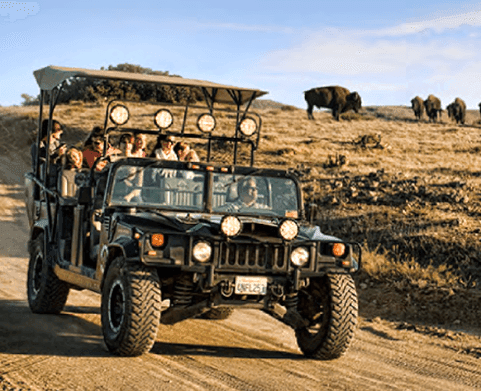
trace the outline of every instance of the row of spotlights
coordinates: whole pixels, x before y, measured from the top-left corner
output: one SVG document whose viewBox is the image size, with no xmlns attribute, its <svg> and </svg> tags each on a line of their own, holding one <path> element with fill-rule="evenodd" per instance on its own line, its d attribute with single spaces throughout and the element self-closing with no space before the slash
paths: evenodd
<svg viewBox="0 0 481 391">
<path fill-rule="evenodd" d="M 233 237 L 238 235 L 242 230 L 242 223 L 237 216 L 229 215 L 225 215 L 221 221 L 220 227 L 223 234 L 229 237 Z M 279 233 L 282 238 L 289 241 L 297 237 L 299 230 L 299 226 L 297 222 L 293 220 L 287 219 L 282 222 L 279 227 Z"/>
<path fill-rule="evenodd" d="M 174 121 L 172 113 L 167 109 L 159 109 L 154 115 L 154 122 L 159 129 L 166 130 L 172 125 Z M 129 112 L 126 106 L 122 105 L 115 105 L 110 112 L 110 118 L 112 122 L 119 126 L 124 125 L 129 119 Z M 208 134 L 212 133 L 216 126 L 216 121 L 214 116 L 209 113 L 200 114 L 197 120 L 197 126 L 200 131 Z M 256 121 L 250 117 L 246 117 L 241 122 L 239 126 L 239 130 L 244 136 L 249 137 L 253 136 L 258 130 Z"/>
</svg>

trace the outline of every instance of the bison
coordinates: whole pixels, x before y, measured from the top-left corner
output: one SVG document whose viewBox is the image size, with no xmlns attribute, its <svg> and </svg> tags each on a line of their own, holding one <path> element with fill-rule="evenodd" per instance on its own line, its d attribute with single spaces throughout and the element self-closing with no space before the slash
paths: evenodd
<svg viewBox="0 0 481 391">
<path fill-rule="evenodd" d="M 441 102 L 438 98 L 431 94 L 430 94 L 426 100 L 424 102 L 424 106 L 426 110 L 426 113 L 429 119 L 429 122 L 436 122 L 437 120 L 438 112 L 441 119 L 442 108 L 441 107 Z"/>
<path fill-rule="evenodd" d="M 415 116 L 419 122 L 421 119 L 424 113 L 424 103 L 421 97 L 417 96 L 411 100 L 412 109 L 413 109 Z"/>
<path fill-rule="evenodd" d="M 308 105 L 307 111 L 308 119 L 314 119 L 313 114 L 312 114 L 314 106 L 319 108 L 323 107 L 332 109 L 332 114 L 335 119 L 339 121 L 339 115 L 350 110 L 354 110 L 356 113 L 360 110 L 362 102 L 358 92 L 351 92 L 346 88 L 338 86 L 328 86 L 326 87 L 322 87 L 314 88 L 304 92 L 305 98 Z"/>
<path fill-rule="evenodd" d="M 458 96 L 454 101 L 454 102 L 448 105 L 446 109 L 447 109 L 448 115 L 451 118 L 456 121 L 457 124 L 461 123 L 462 124 L 466 123 L 465 122 L 466 112 L 466 105 L 464 101 L 460 98 Z"/>
<path fill-rule="evenodd" d="M 477 105 L 479 106 L 480 114 L 481 116 L 481 102 Z"/>
</svg>

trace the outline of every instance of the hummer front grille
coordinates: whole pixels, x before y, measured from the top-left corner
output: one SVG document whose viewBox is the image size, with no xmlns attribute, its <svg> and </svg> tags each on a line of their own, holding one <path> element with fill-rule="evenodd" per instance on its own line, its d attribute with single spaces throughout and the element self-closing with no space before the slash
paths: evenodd
<svg viewBox="0 0 481 391">
<path fill-rule="evenodd" d="M 221 242 L 219 246 L 219 261 L 218 268 L 222 270 L 233 269 L 257 270 L 274 271 L 283 271 L 287 270 L 288 260 L 288 248 L 281 244 L 263 244 L 241 243 L 229 243 Z"/>
</svg>

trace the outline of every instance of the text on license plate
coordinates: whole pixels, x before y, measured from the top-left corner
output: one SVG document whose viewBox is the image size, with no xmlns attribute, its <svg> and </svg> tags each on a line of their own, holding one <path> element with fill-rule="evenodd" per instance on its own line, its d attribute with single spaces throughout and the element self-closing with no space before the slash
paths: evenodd
<svg viewBox="0 0 481 391">
<path fill-rule="evenodd" d="M 237 276 L 235 279 L 235 294 L 256 295 L 265 295 L 267 290 L 267 277 L 255 277 Z"/>
</svg>

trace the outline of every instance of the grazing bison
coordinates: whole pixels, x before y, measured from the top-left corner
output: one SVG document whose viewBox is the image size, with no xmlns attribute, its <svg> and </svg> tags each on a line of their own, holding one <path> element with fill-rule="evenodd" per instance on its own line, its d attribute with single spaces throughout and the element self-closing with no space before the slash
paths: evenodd
<svg viewBox="0 0 481 391">
<path fill-rule="evenodd" d="M 452 104 L 449 104 L 446 108 L 447 113 L 449 118 L 452 119 L 453 119 L 454 115 L 454 103 L 450 103 Z"/>
<path fill-rule="evenodd" d="M 306 101 L 308 105 L 307 111 L 308 119 L 314 119 L 313 114 L 312 114 L 314 106 L 319 108 L 323 107 L 332 109 L 332 114 L 335 119 L 339 121 L 339 115 L 350 110 L 354 110 L 356 113 L 360 110 L 362 102 L 358 92 L 351 92 L 346 88 L 338 86 L 329 86 L 327 87 L 322 87 L 314 88 L 304 92 Z"/>
<path fill-rule="evenodd" d="M 451 119 L 455 120 L 458 125 L 460 123 L 463 124 L 465 123 L 466 109 L 466 104 L 461 98 L 457 97 L 454 102 L 447 106 L 447 109 L 448 115 Z"/>
<path fill-rule="evenodd" d="M 411 100 L 412 108 L 414 112 L 415 116 L 418 120 L 418 121 L 421 120 L 422 117 L 424 113 L 424 103 L 421 97 L 417 96 Z"/>
<path fill-rule="evenodd" d="M 437 121 L 438 111 L 440 119 L 442 110 L 441 105 L 441 101 L 436 97 L 434 95 L 430 94 L 426 100 L 425 99 L 424 104 L 426 111 L 426 113 L 429 119 L 429 122 L 435 122 Z"/>
</svg>

